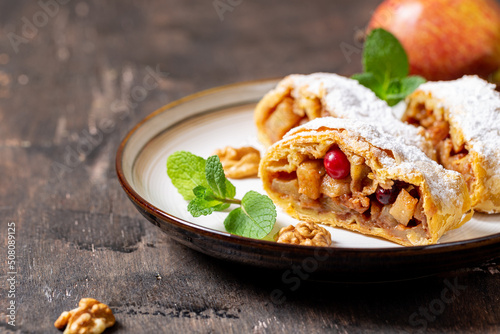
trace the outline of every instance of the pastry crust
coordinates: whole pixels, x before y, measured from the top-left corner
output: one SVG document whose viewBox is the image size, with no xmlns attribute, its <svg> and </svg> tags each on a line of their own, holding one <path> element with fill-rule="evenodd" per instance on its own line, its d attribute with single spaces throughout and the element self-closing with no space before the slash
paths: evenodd
<svg viewBox="0 0 500 334">
<path fill-rule="evenodd" d="M 425 130 L 406 125 L 393 115 L 392 108 L 385 102 L 381 100 L 370 90 L 360 84 L 355 80 L 329 73 L 316 73 L 308 75 L 291 75 L 285 78 L 259 102 L 256 108 L 254 117 L 258 132 L 258 138 L 264 145 L 268 146 L 279 140 L 291 129 L 316 118 L 330 116 L 340 118 L 357 119 L 379 124 L 386 132 L 399 137 L 408 144 L 416 146 L 425 152 L 430 158 L 435 158 L 435 149 L 424 139 Z"/>
<path fill-rule="evenodd" d="M 469 194 L 466 185 L 459 173 L 445 169 L 416 148 L 405 144 L 391 135 L 385 133 L 384 129 L 356 120 L 349 120 L 326 117 L 314 120 L 289 132 L 283 139 L 270 147 L 261 162 L 259 172 L 265 189 L 273 201 L 292 216 L 301 220 L 340 227 L 370 235 L 381 237 L 406 246 L 435 244 L 446 231 L 459 227 L 472 217 Z M 333 181 L 334 188 L 324 187 L 326 183 L 331 181 L 321 169 L 323 156 L 333 147 L 338 147 L 347 157 L 350 162 L 350 175 L 344 180 Z M 402 188 L 399 194 L 403 197 L 411 197 L 408 207 L 412 212 L 406 220 L 400 217 L 394 218 L 389 212 L 395 209 L 396 203 L 384 205 L 375 199 L 375 192 L 378 187 L 388 189 L 398 184 Z M 304 166 L 318 166 L 316 173 L 310 173 L 320 179 L 320 196 L 302 187 L 310 187 L 315 183 L 307 179 L 301 181 L 298 170 Z"/>
<path fill-rule="evenodd" d="M 419 126 L 425 127 L 430 141 L 437 149 L 437 161 L 447 168 L 459 171 L 465 178 L 468 185 L 472 200 L 472 205 L 475 210 L 488 213 L 500 213 L 500 94 L 495 90 L 495 86 L 475 76 L 466 76 L 459 80 L 442 82 L 431 82 L 424 84 L 407 98 L 408 106 L 403 116 L 403 121 Z"/>
</svg>

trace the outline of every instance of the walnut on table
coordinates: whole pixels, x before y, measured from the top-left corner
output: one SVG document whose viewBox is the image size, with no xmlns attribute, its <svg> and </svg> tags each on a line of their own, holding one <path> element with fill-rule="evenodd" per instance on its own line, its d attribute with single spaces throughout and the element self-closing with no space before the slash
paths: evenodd
<svg viewBox="0 0 500 334">
<path fill-rule="evenodd" d="M 329 246 L 332 244 L 331 235 L 326 229 L 314 223 L 308 222 L 300 222 L 294 226 L 292 225 L 282 228 L 279 232 L 277 238 L 277 243 L 285 243 L 302 245 L 315 246 Z"/>
<path fill-rule="evenodd" d="M 260 159 L 260 152 L 252 147 L 247 147 L 235 148 L 228 146 L 223 149 L 219 149 L 214 152 L 219 158 L 223 166 L 226 177 L 236 179 L 238 179 L 257 176 Z"/>
<path fill-rule="evenodd" d="M 110 308 L 106 305 L 92 298 L 82 298 L 79 303 L 79 307 L 70 311 L 66 311 L 61 314 L 54 324 L 55 327 L 61 330 L 65 327 L 66 328 L 63 334 L 100 334 L 107 328 L 113 326 L 115 323 L 115 318 Z"/>
</svg>

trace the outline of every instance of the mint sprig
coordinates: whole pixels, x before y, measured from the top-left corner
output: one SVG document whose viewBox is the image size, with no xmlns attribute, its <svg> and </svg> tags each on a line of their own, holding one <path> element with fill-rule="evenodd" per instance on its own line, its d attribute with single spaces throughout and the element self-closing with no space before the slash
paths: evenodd
<svg viewBox="0 0 500 334">
<path fill-rule="evenodd" d="M 380 99 L 384 100 L 391 106 L 395 105 L 415 90 L 418 86 L 427 80 L 419 76 L 408 76 L 409 72 L 409 64 L 408 57 L 403 47 L 396 37 L 386 30 L 378 28 L 372 31 L 367 37 L 364 48 L 362 61 L 364 73 L 356 74 L 351 77 L 366 87 L 372 90 Z"/>
<path fill-rule="evenodd" d="M 268 235 L 273 228 L 276 220 L 276 207 L 269 197 L 260 194 L 254 191 L 247 192 L 241 200 L 235 199 L 236 191 L 235 187 L 225 176 L 222 164 L 216 155 L 210 157 L 206 160 L 189 152 L 183 151 L 178 151 L 169 156 L 167 160 L 167 173 L 173 184 L 184 198 L 190 201 L 188 205 L 188 211 L 195 217 L 212 214 L 213 212 L 226 210 L 233 203 L 241 206 L 231 211 L 223 223 L 227 232 L 245 237 L 261 239 Z"/>
</svg>

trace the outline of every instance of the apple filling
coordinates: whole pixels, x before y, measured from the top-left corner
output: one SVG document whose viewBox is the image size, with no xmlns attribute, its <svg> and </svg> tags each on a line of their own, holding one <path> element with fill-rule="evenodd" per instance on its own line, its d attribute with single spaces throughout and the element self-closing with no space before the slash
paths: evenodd
<svg viewBox="0 0 500 334">
<path fill-rule="evenodd" d="M 445 168 L 459 172 L 463 175 L 468 186 L 470 191 L 473 185 L 476 180 L 472 166 L 471 158 L 464 142 L 460 143 L 452 137 L 448 120 L 446 120 L 443 110 L 426 105 L 424 101 L 411 101 L 405 114 L 403 121 L 416 126 L 421 126 L 426 129 L 427 134 L 437 152 L 437 162 L 444 166 Z"/>
<path fill-rule="evenodd" d="M 336 146 L 328 152 L 324 159 L 316 159 L 308 157 L 296 165 L 280 160 L 285 166 L 280 166 L 272 176 L 272 189 L 290 202 L 299 206 L 300 211 L 315 211 L 320 218 L 327 215 L 338 221 L 361 225 L 360 231 L 382 229 L 392 236 L 405 241 L 413 237 L 424 238 L 428 237 L 427 219 L 424 213 L 423 204 L 418 187 L 399 180 L 379 180 L 373 170 L 365 162 L 363 157 L 353 154 L 345 155 L 348 161 L 347 168 L 347 173 L 331 173 L 332 165 L 328 160 L 328 154 L 333 150 L 339 150 Z M 336 157 L 334 162 L 341 166 Z"/>
<path fill-rule="evenodd" d="M 272 142 L 277 142 L 290 130 L 295 127 L 306 123 L 311 120 L 320 117 L 327 116 L 327 114 L 318 98 L 314 98 L 302 97 L 298 99 L 295 99 L 290 96 L 286 96 L 269 114 L 269 116 L 264 124 L 265 132 Z"/>
</svg>

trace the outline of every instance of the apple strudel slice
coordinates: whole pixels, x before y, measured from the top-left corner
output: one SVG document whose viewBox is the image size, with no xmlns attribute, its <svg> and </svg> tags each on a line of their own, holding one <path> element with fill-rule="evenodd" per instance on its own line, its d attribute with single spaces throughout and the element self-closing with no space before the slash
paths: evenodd
<svg viewBox="0 0 500 334">
<path fill-rule="evenodd" d="M 445 167 L 460 172 L 466 180 L 472 199 L 473 210 L 489 213 L 500 213 L 500 93 L 495 90 L 495 86 L 475 76 L 466 76 L 457 81 L 429 82 L 423 85 L 407 98 L 408 105 L 403 117 L 403 121 L 426 129 L 430 141 L 437 150 L 437 161 Z"/>
<path fill-rule="evenodd" d="M 340 118 L 359 119 L 367 121 L 380 123 L 384 130 L 398 137 L 407 143 L 419 147 L 431 158 L 435 158 L 435 150 L 423 136 L 425 133 L 424 129 L 417 129 L 405 124 L 393 115 L 392 108 L 388 106 L 386 102 L 381 100 L 369 89 L 361 85 L 355 80 L 330 73 L 315 73 L 308 75 L 291 75 L 283 79 L 276 88 L 267 93 L 256 107 L 254 116 L 259 139 L 264 145 L 268 146 L 279 140 L 291 129 L 316 118 L 330 116 Z"/>
<path fill-rule="evenodd" d="M 270 147 L 261 162 L 259 172 L 264 188 L 274 202 L 292 216 L 300 220 L 340 227 L 370 235 L 381 237 L 406 246 L 434 244 L 446 231 L 459 227 L 472 217 L 469 194 L 466 184 L 459 173 L 445 169 L 415 147 L 405 144 L 379 127 L 357 120 L 341 119 L 326 117 L 317 119 L 292 130 L 280 141 Z"/>
</svg>

